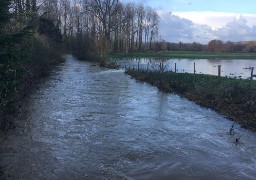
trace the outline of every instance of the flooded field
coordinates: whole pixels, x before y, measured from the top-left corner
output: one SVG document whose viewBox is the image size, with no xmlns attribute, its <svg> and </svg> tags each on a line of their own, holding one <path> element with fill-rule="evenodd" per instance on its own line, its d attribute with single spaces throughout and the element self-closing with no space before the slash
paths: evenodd
<svg viewBox="0 0 256 180">
<path fill-rule="evenodd" d="M 238 78 L 247 79 L 251 77 L 251 67 L 254 67 L 256 69 L 256 60 L 227 60 L 195 59 L 164 59 L 160 60 L 156 58 L 126 58 L 115 62 L 123 67 L 138 68 L 138 62 L 141 69 L 159 70 L 159 63 L 164 61 L 164 71 L 175 71 L 175 62 L 176 64 L 176 72 L 181 73 L 194 73 L 194 62 L 195 64 L 195 69 L 197 74 L 201 74 L 218 75 L 218 65 L 221 65 L 221 75 L 234 78 Z M 255 69 L 254 74 L 256 74 L 256 70 Z"/>
<path fill-rule="evenodd" d="M 145 83 L 139 83 L 124 74 L 122 70 L 115 70 L 103 69 L 86 62 L 77 61 L 73 56 L 67 56 L 67 61 L 54 72 L 49 78 L 45 79 L 39 84 L 37 89 L 29 99 L 25 101 L 22 107 L 22 115 L 15 120 L 16 129 L 8 131 L 6 135 L 1 133 L 0 150 L 0 164 L 4 173 L 3 177 L 9 179 L 155 179 L 159 178 L 164 179 L 256 179 L 256 134 L 241 128 L 235 124 L 234 133 L 228 133 L 233 122 L 208 109 L 205 109 L 186 99 L 174 94 L 162 93 L 156 88 Z M 235 138 L 240 138 L 238 144 Z"/>
</svg>

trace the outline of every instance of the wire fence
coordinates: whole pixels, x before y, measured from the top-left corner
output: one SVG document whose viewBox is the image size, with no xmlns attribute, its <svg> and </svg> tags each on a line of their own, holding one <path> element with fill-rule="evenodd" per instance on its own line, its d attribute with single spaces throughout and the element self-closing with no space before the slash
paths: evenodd
<svg viewBox="0 0 256 180">
<path fill-rule="evenodd" d="M 254 74 L 254 67 L 250 67 L 242 68 L 241 69 L 248 71 L 248 75 L 240 75 L 236 76 L 236 74 L 231 73 L 228 75 L 223 73 L 222 66 L 221 64 L 214 66 L 212 67 L 214 67 L 211 71 L 211 73 L 203 73 L 197 70 L 199 66 L 201 70 L 203 68 L 205 67 L 201 67 L 200 63 L 197 64 L 195 61 L 192 66 L 193 67 L 186 67 L 187 71 L 183 68 L 179 68 L 177 63 L 175 63 L 171 64 L 166 61 L 155 61 L 153 60 L 148 62 L 132 61 L 115 61 L 114 63 L 119 66 L 126 69 L 132 69 L 140 71 L 140 70 L 149 71 L 167 72 L 182 73 L 198 74 L 202 74 L 215 75 L 221 77 L 226 77 L 243 79 L 247 79 L 254 80 L 256 76 L 256 74 Z"/>
</svg>

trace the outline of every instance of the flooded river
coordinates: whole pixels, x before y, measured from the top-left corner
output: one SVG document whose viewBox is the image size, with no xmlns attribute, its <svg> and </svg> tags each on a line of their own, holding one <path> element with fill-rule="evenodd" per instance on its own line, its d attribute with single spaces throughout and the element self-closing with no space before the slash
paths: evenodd
<svg viewBox="0 0 256 180">
<path fill-rule="evenodd" d="M 256 134 L 241 128 L 235 124 L 235 133 L 230 136 L 229 132 L 232 122 L 224 118 L 211 110 L 202 108 L 194 103 L 177 95 L 162 93 L 154 87 L 144 83 L 139 83 L 124 74 L 122 70 L 112 70 L 99 68 L 88 63 L 78 61 L 71 56 L 67 56 L 67 61 L 54 72 L 51 76 L 40 83 L 37 90 L 32 94 L 31 98 L 25 101 L 22 107 L 22 115 L 15 120 L 16 129 L 10 131 L 5 135 L 1 134 L 0 151 L 0 165 L 4 172 L 4 177 L 10 179 L 256 179 Z M 239 142 L 235 143 L 235 139 L 240 137 Z"/>
</svg>

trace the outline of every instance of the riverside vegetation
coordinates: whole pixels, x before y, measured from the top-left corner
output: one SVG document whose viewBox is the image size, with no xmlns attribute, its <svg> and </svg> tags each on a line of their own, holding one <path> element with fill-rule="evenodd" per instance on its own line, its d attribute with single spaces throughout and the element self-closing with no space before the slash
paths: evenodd
<svg viewBox="0 0 256 180">
<path fill-rule="evenodd" d="M 224 77 L 220 77 L 208 75 L 196 74 L 181 73 L 165 72 L 156 72 L 141 70 L 139 71 L 132 69 L 126 71 L 126 73 L 130 75 L 134 78 L 140 81 L 146 82 L 158 87 L 161 90 L 167 92 L 174 92 L 179 94 L 189 99 L 194 101 L 200 105 L 204 107 L 213 109 L 220 113 L 228 118 L 237 122 L 242 126 L 251 130 L 256 131 L 256 82 L 248 80 L 235 79 Z"/>
<path fill-rule="evenodd" d="M 10 119 L 9 115 L 18 115 L 20 104 L 20 100 L 27 96 L 29 92 L 38 79 L 49 74 L 50 70 L 57 64 L 63 61 L 62 52 L 63 54 L 63 49 L 61 39 L 62 37 L 58 28 L 52 21 L 42 16 L 41 17 L 36 14 L 34 10 L 28 7 L 12 12 L 9 10 L 13 4 L 10 0 L 0 1 L 0 78 L 0 128 L 6 130 L 15 127 Z"/>
</svg>

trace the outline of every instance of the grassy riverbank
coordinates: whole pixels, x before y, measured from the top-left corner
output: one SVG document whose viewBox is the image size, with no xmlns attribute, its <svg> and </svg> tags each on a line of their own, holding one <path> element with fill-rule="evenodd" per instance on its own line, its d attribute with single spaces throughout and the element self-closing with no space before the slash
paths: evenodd
<svg viewBox="0 0 256 180">
<path fill-rule="evenodd" d="M 197 59 L 256 59 L 256 53 L 216 53 L 202 52 L 182 51 L 170 51 L 158 52 L 148 51 L 150 52 L 136 53 L 131 53 L 127 54 L 123 53 L 115 53 L 110 56 L 115 59 L 130 58 L 144 58 L 148 57 L 157 58 L 178 58 Z"/>
<path fill-rule="evenodd" d="M 246 128 L 256 131 L 256 81 L 242 80 L 232 79 L 223 77 L 219 78 L 215 76 L 194 74 L 189 74 L 185 73 L 183 74 L 167 73 L 151 72 L 143 71 L 129 70 L 125 72 L 130 75 L 134 78 L 140 81 L 146 82 L 151 84 L 166 92 L 175 92 L 195 102 L 204 107 L 213 109 L 225 116 L 237 122 Z"/>
</svg>

